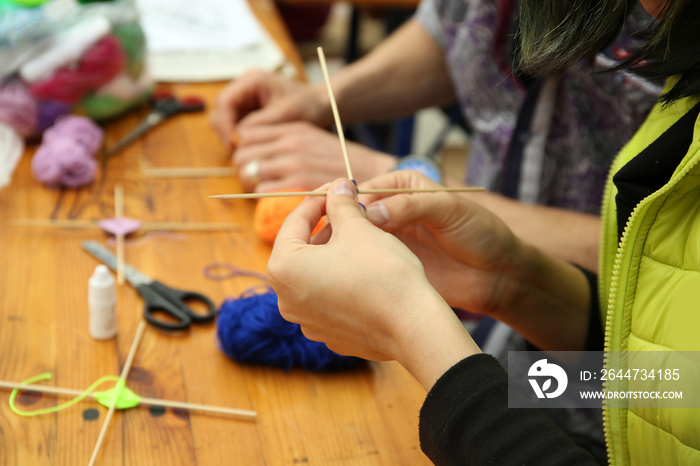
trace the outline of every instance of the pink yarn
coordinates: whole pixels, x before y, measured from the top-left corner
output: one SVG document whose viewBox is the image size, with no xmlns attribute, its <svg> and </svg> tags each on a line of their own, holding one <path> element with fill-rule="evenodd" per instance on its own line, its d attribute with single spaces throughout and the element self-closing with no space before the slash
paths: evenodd
<svg viewBox="0 0 700 466">
<path fill-rule="evenodd" d="M 32 170 L 36 179 L 50 187 L 55 188 L 63 186 L 73 188 L 88 184 L 94 179 L 97 163 L 82 146 L 70 141 L 59 141 L 52 144 L 40 146 L 32 160 Z"/>
<path fill-rule="evenodd" d="M 0 121 L 13 128 L 20 136 L 25 137 L 29 136 L 34 133 L 37 125 L 38 117 L 38 104 L 32 96 L 26 86 L 19 79 L 11 79 L 0 86 Z"/>
<path fill-rule="evenodd" d="M 51 77 L 43 81 L 30 85 L 31 94 L 41 100 L 52 100 L 72 104 L 76 103 L 89 92 L 98 88 L 112 80 L 123 68 L 126 62 L 126 54 L 117 38 L 112 35 L 108 35 L 97 42 L 87 50 L 76 64 L 62 67 L 55 71 Z"/>
<path fill-rule="evenodd" d="M 94 180 L 97 164 L 94 156 L 101 146 L 103 139 L 103 133 L 99 126 L 86 117 L 70 115 L 58 119 L 56 124 L 45 132 L 42 144 L 36 152 L 32 160 L 32 171 L 36 179 L 42 183 L 54 188 L 65 187 L 75 188 L 89 184 Z"/>
<path fill-rule="evenodd" d="M 43 143 L 50 144 L 54 141 L 61 139 L 68 139 L 73 140 L 84 147 L 90 155 L 95 155 L 102 145 L 103 141 L 103 130 L 90 119 L 82 116 L 74 115 L 66 115 L 57 119 L 54 125 L 45 131 L 43 135 Z"/>
</svg>

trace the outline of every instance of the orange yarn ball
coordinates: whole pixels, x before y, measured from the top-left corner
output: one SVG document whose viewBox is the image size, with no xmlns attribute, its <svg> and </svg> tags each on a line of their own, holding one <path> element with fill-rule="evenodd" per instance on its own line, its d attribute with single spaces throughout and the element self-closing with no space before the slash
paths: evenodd
<svg viewBox="0 0 700 466">
<path fill-rule="evenodd" d="M 293 197 L 275 197 L 261 198 L 257 202 L 254 214 L 254 231 L 264 240 L 272 245 L 285 219 L 303 200 L 304 196 Z M 312 235 L 321 230 L 325 224 L 322 218 L 314 229 Z M 298 191 L 301 189 L 292 189 L 288 190 L 282 190 L 283 192 Z"/>
</svg>

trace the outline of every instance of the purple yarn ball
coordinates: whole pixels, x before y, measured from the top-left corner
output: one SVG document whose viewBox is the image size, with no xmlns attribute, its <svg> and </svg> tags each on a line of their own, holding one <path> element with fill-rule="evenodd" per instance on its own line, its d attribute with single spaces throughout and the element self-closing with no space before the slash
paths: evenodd
<svg viewBox="0 0 700 466">
<path fill-rule="evenodd" d="M 11 79 L 0 85 L 0 121 L 11 127 L 21 136 L 26 138 L 31 135 L 36 131 L 38 119 L 38 104 L 25 85 L 19 79 Z"/>
<path fill-rule="evenodd" d="M 57 119 L 54 125 L 44 132 L 42 141 L 46 144 L 52 144 L 56 141 L 63 140 L 71 140 L 84 147 L 90 156 L 94 156 L 102 145 L 103 139 L 103 132 L 99 126 L 94 123 L 91 119 L 83 116 L 73 115 L 66 115 Z"/>
<path fill-rule="evenodd" d="M 89 184 L 94 180 L 97 164 L 95 160 L 87 151 L 84 146 L 73 141 L 67 140 L 56 140 L 49 144 L 43 144 L 39 147 L 32 160 L 32 171 L 36 179 L 42 183 L 54 188 L 62 186 L 71 188 L 75 188 Z"/>
</svg>

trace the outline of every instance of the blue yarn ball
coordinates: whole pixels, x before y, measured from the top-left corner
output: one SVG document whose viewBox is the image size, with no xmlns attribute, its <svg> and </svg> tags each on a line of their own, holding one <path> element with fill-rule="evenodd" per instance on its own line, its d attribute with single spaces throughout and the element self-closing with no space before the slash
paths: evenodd
<svg viewBox="0 0 700 466">
<path fill-rule="evenodd" d="M 289 370 L 293 367 L 300 367 L 313 371 L 329 371 L 347 369 L 358 366 L 363 360 L 359 358 L 344 356 L 332 351 L 323 343 L 310 340 L 303 335 L 300 325 L 284 320 L 279 312 L 276 293 L 270 291 L 263 294 L 254 294 L 225 301 L 220 308 L 217 320 L 217 336 L 220 349 L 228 356 L 237 361 L 279 367 Z"/>
</svg>

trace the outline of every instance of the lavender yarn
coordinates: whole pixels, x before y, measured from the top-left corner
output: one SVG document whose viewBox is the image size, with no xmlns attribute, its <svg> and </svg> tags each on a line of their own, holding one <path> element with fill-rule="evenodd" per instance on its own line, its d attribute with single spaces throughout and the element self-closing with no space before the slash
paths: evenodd
<svg viewBox="0 0 700 466">
<path fill-rule="evenodd" d="M 36 179 L 52 188 L 65 187 L 74 188 L 89 184 L 95 177 L 97 163 L 82 146 L 72 141 L 59 140 L 53 143 L 40 146 L 32 160 L 32 171 Z"/>
<path fill-rule="evenodd" d="M 55 124 L 44 132 L 42 142 L 50 144 L 58 140 L 71 140 L 84 147 L 88 153 L 92 155 L 96 154 L 103 142 L 103 132 L 99 126 L 95 124 L 92 120 L 86 117 L 75 115 L 67 115 L 58 119 Z"/>
<path fill-rule="evenodd" d="M 4 123 L 11 127 L 21 136 L 25 138 L 33 134 L 36 130 L 38 118 L 38 106 L 36 101 L 27 88 L 19 79 L 11 79 L 0 85 L 0 122 Z"/>
<path fill-rule="evenodd" d="M 310 340 L 304 336 L 299 325 L 284 320 L 280 314 L 277 303 L 277 295 L 272 291 L 262 294 L 253 294 L 226 301 L 221 306 L 217 320 L 217 336 L 220 349 L 228 356 L 236 361 L 284 368 L 288 370 L 295 366 L 314 371 L 329 371 L 349 369 L 357 366 L 364 361 L 358 358 L 345 356 L 333 352 L 323 343 Z"/>
<path fill-rule="evenodd" d="M 89 184 L 94 180 L 97 167 L 97 163 L 94 156 L 101 146 L 103 139 L 103 133 L 99 126 L 86 117 L 70 115 L 60 118 L 54 126 L 45 131 L 41 145 L 32 159 L 32 171 L 36 179 L 42 183 L 52 188 L 63 187 L 76 188 Z"/>
</svg>

